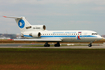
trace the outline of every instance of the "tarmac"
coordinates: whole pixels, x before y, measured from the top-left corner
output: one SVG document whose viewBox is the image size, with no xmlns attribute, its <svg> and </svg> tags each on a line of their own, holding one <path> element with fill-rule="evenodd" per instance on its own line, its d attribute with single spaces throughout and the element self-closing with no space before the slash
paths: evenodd
<svg viewBox="0 0 105 70">
<path fill-rule="evenodd" d="M 105 49 L 105 44 L 93 44 L 93 46 L 91 47 L 86 46 L 88 45 L 83 46 L 85 45 L 80 46 L 70 45 L 57 47 L 52 46 L 50 47 L 40 47 L 34 46 L 36 47 L 32 47 L 29 45 L 44 45 L 42 44 L 0 44 L 0 48 L 37 48 L 42 49 L 40 48 L 44 49 L 48 49 L 46 48 L 53 49 Z M 25 45 L 28 45 L 28 47 L 23 46 Z"/>
</svg>

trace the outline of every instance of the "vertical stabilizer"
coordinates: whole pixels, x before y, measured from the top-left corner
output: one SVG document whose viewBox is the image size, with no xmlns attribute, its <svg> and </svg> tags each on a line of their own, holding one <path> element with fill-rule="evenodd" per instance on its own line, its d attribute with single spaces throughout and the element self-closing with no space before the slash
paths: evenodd
<svg viewBox="0 0 105 70">
<path fill-rule="evenodd" d="M 14 18 L 21 32 L 24 32 L 28 30 L 26 28 L 31 26 L 31 24 L 24 18 L 26 17 L 8 17 L 4 16 L 2 17 L 9 18 Z"/>
</svg>

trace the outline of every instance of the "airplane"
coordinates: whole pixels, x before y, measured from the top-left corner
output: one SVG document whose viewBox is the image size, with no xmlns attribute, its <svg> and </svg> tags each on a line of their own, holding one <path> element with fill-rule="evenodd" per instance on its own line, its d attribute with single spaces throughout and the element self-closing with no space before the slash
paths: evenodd
<svg viewBox="0 0 105 70">
<path fill-rule="evenodd" d="M 46 26 L 44 25 L 32 25 L 27 21 L 25 17 L 12 17 L 2 16 L 6 18 L 11 18 L 15 19 L 16 22 L 21 32 L 21 36 L 25 38 L 26 39 L 13 39 L 16 41 L 33 41 L 42 42 L 46 42 L 44 45 L 44 47 L 50 47 L 50 43 L 49 45 L 48 42 L 57 42 L 57 43 L 53 45 L 56 47 L 60 47 L 60 42 L 91 42 L 87 45 L 90 47 L 92 47 L 92 43 L 95 41 L 101 40 L 102 38 L 97 32 L 89 30 L 58 30 L 56 31 L 46 30 Z"/>
</svg>

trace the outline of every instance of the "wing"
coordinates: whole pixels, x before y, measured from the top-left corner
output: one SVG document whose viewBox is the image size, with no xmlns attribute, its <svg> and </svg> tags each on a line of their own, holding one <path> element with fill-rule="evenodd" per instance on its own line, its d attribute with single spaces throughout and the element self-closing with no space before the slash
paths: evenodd
<svg viewBox="0 0 105 70">
<path fill-rule="evenodd" d="M 31 41 L 44 42 L 58 42 L 59 40 L 59 42 L 63 40 L 59 38 L 47 38 L 45 39 L 12 39 L 15 41 Z"/>
</svg>

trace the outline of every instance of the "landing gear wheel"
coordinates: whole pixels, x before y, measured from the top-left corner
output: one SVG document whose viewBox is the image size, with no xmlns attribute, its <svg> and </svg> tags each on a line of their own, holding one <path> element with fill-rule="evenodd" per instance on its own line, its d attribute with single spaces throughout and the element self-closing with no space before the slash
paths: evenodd
<svg viewBox="0 0 105 70">
<path fill-rule="evenodd" d="M 57 44 L 53 45 L 56 47 L 60 47 L 61 46 Z"/>
<path fill-rule="evenodd" d="M 57 44 L 53 45 L 56 47 L 60 47 L 60 43 L 58 41 Z"/>
<path fill-rule="evenodd" d="M 44 47 L 50 47 L 50 43 L 49 45 L 47 41 L 44 45 Z"/>
<path fill-rule="evenodd" d="M 50 47 L 50 44 L 45 44 L 44 47 Z"/>
<path fill-rule="evenodd" d="M 91 43 L 87 46 L 92 47 L 92 44 Z"/>
</svg>

